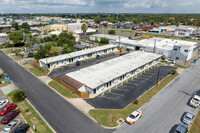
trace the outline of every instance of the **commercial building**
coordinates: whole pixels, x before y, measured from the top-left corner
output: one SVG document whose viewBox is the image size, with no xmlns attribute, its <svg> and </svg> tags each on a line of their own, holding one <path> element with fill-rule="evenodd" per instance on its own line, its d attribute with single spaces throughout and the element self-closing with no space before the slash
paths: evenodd
<svg viewBox="0 0 200 133">
<path fill-rule="evenodd" d="M 10 41 L 9 40 L 8 35 L 4 33 L 0 33 L 0 42 Z"/>
<path fill-rule="evenodd" d="M 110 40 L 110 44 L 114 44 L 119 46 L 120 47 L 129 48 L 127 49 L 136 50 L 142 50 L 146 51 L 153 52 L 163 55 L 167 57 L 179 60 L 186 61 L 190 60 L 192 57 L 196 56 L 199 47 L 199 43 L 195 42 L 186 41 L 169 39 L 162 38 L 158 38 L 156 37 L 152 38 L 140 37 L 131 39 L 127 37 L 122 37 L 112 35 L 102 34 L 95 34 L 97 35 L 93 35 L 89 38 L 92 40 L 98 39 L 99 41 L 99 38 L 104 37 L 108 38 Z"/>
<path fill-rule="evenodd" d="M 195 32 L 195 28 L 190 26 L 180 26 L 176 28 L 174 35 L 177 36 L 189 36 Z"/>
<path fill-rule="evenodd" d="M 101 63 L 85 68 L 67 74 L 60 78 L 63 79 L 71 79 L 66 81 L 65 82 L 69 85 L 71 85 L 75 87 L 74 83 L 80 84 L 79 85 L 79 86 L 75 88 L 82 92 L 87 91 L 91 94 L 101 93 L 102 91 L 114 86 L 138 74 L 156 64 L 159 60 L 161 56 L 157 54 L 140 51 L 137 51 L 109 60 Z"/>
<path fill-rule="evenodd" d="M 106 46 L 101 46 L 92 48 L 70 53 L 69 54 L 65 54 L 53 57 L 46 58 L 44 59 L 40 59 L 39 62 L 41 67 L 45 67 L 49 69 L 51 69 L 55 67 L 66 65 L 72 63 L 76 63 L 74 62 L 81 61 L 87 59 L 96 57 L 98 55 L 102 55 L 108 53 L 115 52 L 119 51 L 118 50 L 116 45 L 104 45 Z"/>
<path fill-rule="evenodd" d="M 65 24 L 55 24 L 53 25 L 49 25 L 45 26 L 44 31 L 47 33 L 51 31 L 68 31 L 68 26 Z"/>
</svg>

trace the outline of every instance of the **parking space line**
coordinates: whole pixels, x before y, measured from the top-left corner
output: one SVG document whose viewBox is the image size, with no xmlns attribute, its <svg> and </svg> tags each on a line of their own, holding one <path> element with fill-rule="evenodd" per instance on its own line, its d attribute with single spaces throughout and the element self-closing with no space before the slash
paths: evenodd
<svg viewBox="0 0 200 133">
<path fill-rule="evenodd" d="M 122 89 L 113 89 L 116 90 L 123 91 L 127 91 L 128 92 L 130 90 Z"/>
<path fill-rule="evenodd" d="M 132 81 L 134 77 L 132 77 L 131 79 Z"/>
<path fill-rule="evenodd" d="M 138 85 L 138 83 L 131 83 L 129 82 L 128 84 Z"/>
<path fill-rule="evenodd" d="M 110 88 L 109 93 L 111 90 Z"/>
<path fill-rule="evenodd" d="M 105 95 L 104 94 L 103 92 L 101 96 Z"/>
<path fill-rule="evenodd" d="M 126 84 L 128 81 L 129 80 L 126 80 Z"/>
<path fill-rule="evenodd" d="M 118 84 L 117 86 L 114 88 L 118 88 Z"/>
<path fill-rule="evenodd" d="M 121 84 L 122 87 L 123 83 L 123 81 Z"/>
<path fill-rule="evenodd" d="M 116 95 L 123 96 L 124 96 L 124 95 L 116 93 L 106 92 L 108 94 Z"/>
<path fill-rule="evenodd" d="M 103 96 L 99 96 L 97 97 L 109 99 L 116 100 L 116 98 L 114 98 Z"/>
</svg>

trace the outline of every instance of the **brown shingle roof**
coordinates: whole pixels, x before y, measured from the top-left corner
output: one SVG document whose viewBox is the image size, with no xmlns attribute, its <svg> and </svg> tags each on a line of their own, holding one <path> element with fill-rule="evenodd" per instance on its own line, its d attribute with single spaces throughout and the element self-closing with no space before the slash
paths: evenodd
<svg viewBox="0 0 200 133">
<path fill-rule="evenodd" d="M 77 89 L 81 88 L 83 85 L 83 84 L 76 80 L 66 75 L 62 76 L 60 79 L 62 80 L 73 87 Z"/>
</svg>

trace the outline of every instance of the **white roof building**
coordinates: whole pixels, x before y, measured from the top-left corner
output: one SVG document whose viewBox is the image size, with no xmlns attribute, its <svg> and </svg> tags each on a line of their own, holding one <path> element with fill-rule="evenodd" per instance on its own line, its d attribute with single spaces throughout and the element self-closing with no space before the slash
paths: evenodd
<svg viewBox="0 0 200 133">
<path fill-rule="evenodd" d="M 142 66 L 143 68 L 144 69 L 149 67 L 149 66 L 154 64 L 158 61 L 161 56 L 157 54 L 144 52 L 142 51 L 136 51 L 138 52 L 133 52 L 104 62 L 85 68 L 81 69 L 77 71 L 66 74 L 68 76 L 78 81 L 86 86 L 86 90 L 91 89 L 95 89 L 102 86 L 103 85 L 125 74 L 127 77 L 127 73 L 128 74 L 134 70 L 137 72 L 138 72 L 143 69 L 141 68 Z"/>
</svg>

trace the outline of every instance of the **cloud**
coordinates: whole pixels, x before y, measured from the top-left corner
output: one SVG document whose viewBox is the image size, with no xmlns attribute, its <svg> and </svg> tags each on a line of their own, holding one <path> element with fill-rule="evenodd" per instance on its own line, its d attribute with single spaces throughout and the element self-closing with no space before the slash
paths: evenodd
<svg viewBox="0 0 200 133">
<path fill-rule="evenodd" d="M 91 1 L 89 4 L 89 6 L 94 7 L 96 5 L 94 1 Z"/>
<path fill-rule="evenodd" d="M 193 5 L 193 2 L 185 2 L 180 4 L 182 6 L 188 6 Z"/>
<path fill-rule="evenodd" d="M 129 2 L 124 4 L 124 7 L 129 8 L 150 8 L 151 7 L 151 3 L 149 3 L 144 1 L 142 2 Z"/>
</svg>

